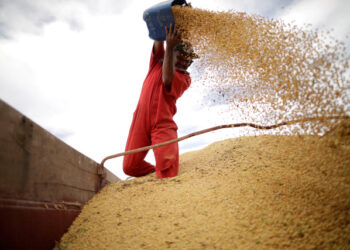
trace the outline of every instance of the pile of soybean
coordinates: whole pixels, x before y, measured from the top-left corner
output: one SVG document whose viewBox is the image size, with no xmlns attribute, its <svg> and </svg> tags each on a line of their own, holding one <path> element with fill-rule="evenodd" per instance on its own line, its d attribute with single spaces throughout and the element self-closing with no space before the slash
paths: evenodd
<svg viewBox="0 0 350 250">
<path fill-rule="evenodd" d="M 160 179 L 153 175 L 116 183 L 107 186 L 87 203 L 78 217 L 55 249 L 248 249 L 349 249 L 350 243 L 350 128 L 349 123 L 346 128 L 323 137 L 315 136 L 288 136 L 266 135 L 236 138 L 217 142 L 201 150 L 183 154 L 180 158 L 180 175 L 174 178 Z"/>
<path fill-rule="evenodd" d="M 187 7 L 173 6 L 172 10 L 182 38 L 191 42 L 200 59 L 195 61 L 193 75 L 195 85 L 201 84 L 206 90 L 206 103 L 213 105 L 226 105 L 224 115 L 229 117 L 230 122 L 254 122 L 264 125 L 312 117 L 342 116 L 350 114 L 350 90 L 349 51 L 344 43 L 333 37 L 332 32 L 325 30 L 316 30 L 310 25 L 298 26 L 278 20 L 270 19 L 261 16 L 232 11 L 224 12 L 217 12 Z M 311 133 L 316 134 L 321 134 L 327 131 L 337 121 L 305 123 L 297 126 L 282 129 L 289 134 Z"/>
</svg>

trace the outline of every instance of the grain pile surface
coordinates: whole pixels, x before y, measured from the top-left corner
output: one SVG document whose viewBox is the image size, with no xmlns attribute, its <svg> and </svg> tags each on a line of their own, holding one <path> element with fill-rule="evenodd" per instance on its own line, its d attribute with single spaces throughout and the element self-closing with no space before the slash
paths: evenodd
<svg viewBox="0 0 350 250">
<path fill-rule="evenodd" d="M 106 187 L 83 208 L 82 212 L 61 240 L 56 249 L 283 249 L 350 249 L 350 132 L 349 127 L 339 132 L 342 136 L 329 135 L 325 137 L 309 136 L 286 136 L 266 135 L 254 137 L 244 137 L 217 142 L 201 150 L 183 154 L 180 158 L 180 176 L 168 179 L 158 179 L 153 175 L 112 184 Z"/>
<path fill-rule="evenodd" d="M 252 14 L 231 11 L 225 12 L 216 12 L 194 8 L 174 6 L 173 10 L 175 22 L 179 27 L 182 38 L 192 43 L 200 59 L 194 63 L 193 77 L 207 89 L 209 104 L 227 104 L 225 115 L 232 115 L 231 120 L 238 121 L 248 121 L 263 124 L 273 124 L 283 121 L 293 120 L 308 117 L 323 117 L 333 115 L 350 115 L 350 103 L 349 52 L 344 43 L 335 39 L 329 31 L 318 31 L 308 24 L 302 27 Z M 298 126 L 282 128 L 288 130 L 288 134 L 313 133 L 323 134 L 335 121 L 325 122 L 305 123 Z"/>
</svg>

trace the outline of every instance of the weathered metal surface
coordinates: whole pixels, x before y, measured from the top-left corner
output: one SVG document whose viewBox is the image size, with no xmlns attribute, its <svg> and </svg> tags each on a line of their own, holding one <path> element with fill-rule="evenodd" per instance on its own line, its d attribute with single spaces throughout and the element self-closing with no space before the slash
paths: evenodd
<svg viewBox="0 0 350 250">
<path fill-rule="evenodd" d="M 50 203 L 26 201 L 14 200 L 8 200 L 0 199 L 0 221 L 1 225 L 0 230 L 0 249 L 53 249 L 56 241 L 59 241 L 60 237 L 65 233 L 67 229 L 80 212 L 81 208 L 78 206 L 69 205 L 62 203 Z"/>
<path fill-rule="evenodd" d="M 81 207 L 71 204 L 84 204 L 100 189 L 101 179 L 98 173 L 98 164 L 63 142 L 5 103 L 0 100 L 0 224 L 0 249 L 48 249 L 53 246 L 54 240 L 58 240 L 67 229 L 79 212 Z M 106 169 L 106 182 L 114 182 L 120 180 Z M 65 204 L 61 210 L 57 204 Z"/>
</svg>

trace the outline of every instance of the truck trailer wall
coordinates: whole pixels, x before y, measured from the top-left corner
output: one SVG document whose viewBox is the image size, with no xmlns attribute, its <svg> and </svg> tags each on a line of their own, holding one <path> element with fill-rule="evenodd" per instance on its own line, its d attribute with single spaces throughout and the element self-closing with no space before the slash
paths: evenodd
<svg viewBox="0 0 350 250">
<path fill-rule="evenodd" d="M 0 99 L 0 236 L 0 249 L 52 249 L 54 245 L 68 228 L 79 213 L 83 205 L 99 190 L 101 179 L 97 172 L 97 163 L 66 144 L 5 103 Z M 120 180 L 107 170 L 107 182 L 114 182 Z"/>
</svg>

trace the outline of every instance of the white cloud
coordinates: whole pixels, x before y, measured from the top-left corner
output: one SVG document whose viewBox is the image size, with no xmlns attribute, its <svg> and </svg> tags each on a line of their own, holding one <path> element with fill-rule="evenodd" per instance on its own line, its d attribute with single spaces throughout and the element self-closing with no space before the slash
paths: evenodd
<svg viewBox="0 0 350 250">
<path fill-rule="evenodd" d="M 346 0 L 310 0 L 304 1 L 300 0 L 296 1 L 287 8 L 282 10 L 278 13 L 277 17 L 282 19 L 287 22 L 293 22 L 293 23 L 301 26 L 307 24 L 312 24 L 313 27 L 328 30 L 334 29 L 333 34 L 339 39 L 345 39 L 350 32 L 350 15 L 348 15 L 350 8 L 350 2 Z"/>
<path fill-rule="evenodd" d="M 123 11 L 132 1 L 121 1 L 101 0 L 97 1 L 91 0 L 69 0 L 55 1 L 37 0 L 33 1 L 19 0 L 1 0 L 0 5 L 1 10 L 0 17 L 0 37 L 7 38 L 11 38 L 15 37 L 17 33 L 28 33 L 40 34 L 44 25 L 57 21 L 63 21 L 67 23 L 72 30 L 81 30 L 84 26 L 85 21 L 92 15 L 116 15 L 122 13 Z"/>
</svg>

